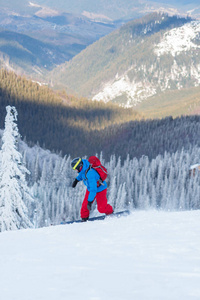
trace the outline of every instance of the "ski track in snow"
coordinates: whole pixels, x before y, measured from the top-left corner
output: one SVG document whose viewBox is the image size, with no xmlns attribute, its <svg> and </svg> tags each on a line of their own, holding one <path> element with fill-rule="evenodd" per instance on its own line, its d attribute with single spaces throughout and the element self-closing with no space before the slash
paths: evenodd
<svg viewBox="0 0 200 300">
<path fill-rule="evenodd" d="M 0 275 L 1 289 L 1 299 L 6 300 L 76 300 L 113 300 L 120 299 L 155 300 L 180 300 L 200 299 L 200 229 L 199 225 L 200 211 L 177 212 L 135 211 L 130 216 L 100 221 L 43 228 L 35 230 L 31 229 L 0 233 L 1 252 L 0 261 L 1 271 Z"/>
</svg>

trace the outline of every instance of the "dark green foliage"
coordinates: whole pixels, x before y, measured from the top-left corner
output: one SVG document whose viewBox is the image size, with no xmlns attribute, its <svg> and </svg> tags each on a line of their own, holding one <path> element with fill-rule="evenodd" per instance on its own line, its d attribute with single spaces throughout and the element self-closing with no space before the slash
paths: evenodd
<svg viewBox="0 0 200 300">
<path fill-rule="evenodd" d="M 169 29 L 167 30 L 174 28 L 174 24 L 177 27 L 181 26 L 190 21 L 192 20 L 189 18 L 177 18 L 177 16 L 170 16 L 162 14 L 154 13 L 153 13 L 136 20 L 132 21 L 121 27 L 120 31 L 122 34 L 131 33 L 134 38 L 144 36 L 152 35 L 159 31 Z"/>
<path fill-rule="evenodd" d="M 173 153 L 183 148 L 188 149 L 194 146 L 200 146 L 200 116 L 191 116 L 175 118 L 170 117 L 160 120 L 132 121 L 141 119 L 141 116 L 131 109 L 124 109 L 114 105 L 108 105 L 101 103 L 78 99 L 68 96 L 64 93 L 56 94 L 45 86 L 41 87 L 37 84 L 7 72 L 1 69 L 0 76 L 0 128 L 4 128 L 5 108 L 8 104 L 16 106 L 18 113 L 18 126 L 22 137 L 26 137 L 27 141 L 35 143 L 38 141 L 41 146 L 45 145 L 47 149 L 60 151 L 64 154 L 69 154 L 75 156 L 93 155 L 102 151 L 107 160 L 111 154 L 120 155 L 123 161 L 129 153 L 130 158 L 146 155 L 151 159 L 165 152 Z"/>
<path fill-rule="evenodd" d="M 135 157 L 139 158 L 143 155 L 149 156 L 149 159 L 155 158 L 159 154 L 164 154 L 165 152 L 174 153 L 178 150 L 185 149 L 189 149 L 195 146 L 200 146 L 200 116 L 195 116 L 184 116 L 177 118 L 168 117 L 160 120 L 152 120 L 129 122 L 128 124 L 124 124 L 107 129 L 101 132 L 101 136 L 98 140 L 103 141 L 103 145 L 101 145 L 104 155 L 108 158 L 110 154 L 120 155 L 124 161 L 128 153 L 132 159 Z M 106 136 L 106 143 L 102 136 Z"/>
<path fill-rule="evenodd" d="M 130 109 L 124 109 L 114 105 L 107 105 L 103 103 L 93 102 L 76 98 L 72 96 L 67 96 L 64 92 L 57 94 L 52 91 L 48 88 L 26 80 L 26 78 L 18 77 L 13 73 L 9 73 L 2 69 L 0 73 L 0 128 L 4 128 L 4 120 L 6 112 L 5 107 L 8 105 L 14 105 L 19 113 L 18 126 L 22 137 L 26 137 L 27 141 L 35 143 L 38 141 L 42 147 L 44 144 L 47 149 L 62 151 L 65 154 L 79 155 L 92 154 L 98 152 L 100 143 L 99 138 L 100 130 L 110 125 L 124 122 L 141 118 L 141 115 Z"/>
</svg>

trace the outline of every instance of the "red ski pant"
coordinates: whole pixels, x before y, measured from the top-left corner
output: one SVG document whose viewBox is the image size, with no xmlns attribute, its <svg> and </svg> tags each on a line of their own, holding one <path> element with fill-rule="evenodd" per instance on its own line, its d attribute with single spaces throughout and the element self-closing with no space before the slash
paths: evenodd
<svg viewBox="0 0 200 300">
<path fill-rule="evenodd" d="M 102 191 L 98 193 L 97 193 L 95 198 L 97 202 L 97 208 L 100 213 L 111 214 L 113 213 L 113 209 L 111 205 L 107 204 L 107 199 L 106 195 L 107 193 L 107 189 L 106 189 Z M 90 191 L 86 190 L 85 198 L 84 198 L 81 209 L 81 218 L 88 218 L 90 213 L 87 207 L 88 201 L 89 192 Z"/>
</svg>

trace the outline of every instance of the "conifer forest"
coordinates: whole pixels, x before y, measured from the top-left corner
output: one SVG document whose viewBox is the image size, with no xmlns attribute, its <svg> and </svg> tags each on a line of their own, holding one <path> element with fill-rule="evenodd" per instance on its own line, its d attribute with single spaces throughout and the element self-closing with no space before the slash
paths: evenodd
<svg viewBox="0 0 200 300">
<path fill-rule="evenodd" d="M 109 176 L 107 181 L 109 186 L 108 191 L 108 200 L 113 206 L 116 211 L 125 208 L 136 209 L 155 209 L 172 211 L 179 210 L 200 209 L 200 193 L 199 176 L 198 172 L 192 175 L 189 171 L 191 163 L 197 160 L 200 154 L 200 149 L 196 147 L 194 149 L 178 151 L 172 154 L 166 153 L 158 156 L 150 161 L 147 156 L 143 156 L 139 159 L 135 158 L 131 160 L 129 156 L 122 162 L 120 157 L 111 156 L 109 161 L 105 162 L 102 156 L 100 157 L 108 170 Z M 72 157 L 68 156 L 63 158 L 59 157 L 53 158 L 52 154 L 52 158 L 44 159 L 40 167 L 39 164 L 39 156 L 35 156 L 35 161 L 31 163 L 27 161 L 27 165 L 32 174 L 29 178 L 29 183 L 32 188 L 34 197 L 37 201 L 36 210 L 35 221 L 38 227 L 53 224 L 59 224 L 67 220 L 78 219 L 81 205 L 85 193 L 85 189 L 82 183 L 78 183 L 76 189 L 71 189 L 71 184 L 76 175 L 70 165 Z M 28 209 L 33 215 L 33 207 Z M 93 210 L 97 209 L 93 203 Z"/>
<path fill-rule="evenodd" d="M 47 87 L 42 88 L 43 97 L 39 86 L 28 82 L 32 88 L 28 89 L 36 92 L 36 99 L 39 95 L 43 106 L 35 105 L 32 96 L 21 96 L 17 88 L 12 96 L 7 86 L 1 88 L 1 105 L 2 115 L 6 115 L 9 101 L 17 106 L 10 107 L 10 117 L 1 120 L 3 129 L 1 142 L 2 148 L 0 155 L 1 166 L 8 157 L 4 142 L 14 140 L 8 148 L 19 152 L 14 161 L 18 166 L 14 175 L 11 171 L 9 176 L 17 186 L 17 190 L 24 195 L 17 194 L 10 198 L 11 207 L 7 209 L 4 202 L 5 196 L 0 197 L 0 215 L 9 222 L 1 225 L 1 230 L 8 229 L 13 229 L 13 223 L 18 224 L 16 228 L 39 227 L 59 224 L 66 221 L 80 218 L 80 209 L 85 193 L 84 183 L 79 182 L 75 190 L 71 186 L 77 174 L 71 168 L 71 160 L 78 155 L 86 159 L 91 155 L 97 155 L 108 170 L 108 192 L 107 197 L 110 204 L 114 207 L 115 211 L 127 208 L 132 209 L 183 210 L 200 209 L 200 198 L 199 171 L 191 172 L 190 166 L 199 163 L 200 151 L 200 116 L 183 116 L 175 118 L 169 117 L 162 119 L 149 120 L 141 119 L 133 110 L 125 111 L 111 105 L 108 116 L 103 104 L 93 104 L 93 110 L 89 110 L 88 102 L 84 100 L 78 103 L 73 97 L 66 98 L 70 104 L 62 110 L 60 95 L 52 93 Z M 0 195 L 4 194 L 6 179 L 3 175 L 6 168 L 5 164 L 0 175 Z M 14 82 L 19 80 L 18 89 L 21 85 L 26 87 L 27 81 L 12 74 Z M 39 141 L 44 140 L 51 147 L 41 148 L 37 142 L 36 135 Z M 50 111 L 58 122 L 50 123 Z M 52 96 L 52 103 L 46 106 L 45 99 Z M 97 213 L 95 201 L 92 206 L 92 213 Z M 70 124 L 70 114 L 75 122 L 69 127 L 65 124 Z M 12 212 L 13 208 L 17 216 L 17 221 L 13 219 Z M 1 72 L 3 79 L 8 76 L 8 72 Z M 11 152 L 9 166 L 15 155 Z M 26 207 L 18 200 L 21 196 Z M 121 116 L 128 116 L 129 120 L 125 121 Z M 3 137 L 10 131 L 10 138 Z M 14 124 L 8 127 L 8 119 Z M 89 115 L 95 117 L 91 121 Z M 85 126 L 88 130 L 81 130 Z M 90 127 L 90 121 L 94 128 Z M 51 104 L 54 109 L 50 109 Z M 63 114 L 64 110 L 68 114 Z M 92 115 L 92 111 L 97 113 Z M 11 203 L 15 203 L 14 208 Z"/>
</svg>

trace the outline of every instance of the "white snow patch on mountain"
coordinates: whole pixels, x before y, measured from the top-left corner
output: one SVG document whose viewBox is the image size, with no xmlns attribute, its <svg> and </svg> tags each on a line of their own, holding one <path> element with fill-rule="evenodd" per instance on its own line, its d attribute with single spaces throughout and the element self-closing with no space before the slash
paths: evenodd
<svg viewBox="0 0 200 300">
<path fill-rule="evenodd" d="M 194 65 L 195 64 L 191 64 L 187 69 L 186 67 L 183 63 L 183 65 L 178 64 L 177 65 L 176 58 L 174 58 L 173 64 L 171 67 L 171 72 L 168 74 L 163 74 L 163 77 L 161 74 L 163 73 L 160 73 L 160 78 L 159 76 L 158 82 L 160 85 L 161 92 L 171 88 L 169 82 L 172 81 L 177 82 L 176 85 L 177 89 L 180 89 L 184 87 L 182 83 L 182 82 L 184 79 L 185 78 L 192 78 L 194 82 L 194 86 L 196 87 L 200 85 L 200 64 Z"/>
<path fill-rule="evenodd" d="M 123 299 L 130 300 L 149 300 L 153 299 L 166 300 L 195 300 L 200 299 L 200 228 L 199 223 L 200 211 L 173 212 L 141 211 L 135 211 L 130 216 L 118 218 L 112 218 L 102 221 L 56 226 L 39 229 L 30 229 L 0 233 L 1 254 L 0 259 L 1 270 L 0 274 L 1 290 L 1 299 L 8 300 L 69 300 L 119 300 Z"/>
<path fill-rule="evenodd" d="M 118 78 L 117 77 L 111 82 L 106 83 L 102 91 L 95 95 L 92 99 L 93 100 L 101 101 L 102 100 L 107 103 L 107 102 L 111 101 L 116 98 L 124 95 L 127 97 L 127 101 L 125 107 L 131 107 L 136 104 L 142 100 L 155 94 L 157 92 L 148 84 L 143 84 L 143 82 L 140 82 L 130 81 L 129 77 L 125 74 L 124 75 Z"/>
<path fill-rule="evenodd" d="M 40 8 L 42 6 L 37 4 L 36 3 L 30 2 L 29 2 L 29 6 L 36 7 Z"/>
<path fill-rule="evenodd" d="M 159 44 L 155 47 L 155 53 L 159 56 L 160 56 L 167 53 L 171 53 L 172 56 L 179 54 L 184 51 L 188 51 L 192 49 L 200 48 L 199 44 L 196 44 L 194 39 L 200 34 L 200 21 L 193 21 L 191 22 L 186 24 L 178 28 L 175 28 L 165 33 L 163 38 Z"/>
<path fill-rule="evenodd" d="M 156 54 L 158 63 L 154 63 L 149 67 L 145 64 L 138 66 L 139 65 L 132 66 L 125 72 L 121 76 L 117 76 L 108 82 L 102 84 L 101 89 L 93 96 L 93 100 L 108 102 L 113 100 L 119 102 L 126 107 L 131 107 L 144 100 L 154 95 L 158 92 L 176 88 L 179 89 L 184 88 L 186 80 L 188 81 L 190 85 L 196 87 L 200 85 L 200 65 L 198 61 L 198 58 L 200 54 L 200 21 L 193 21 L 180 27 L 171 30 L 165 33 L 161 41 L 153 47 L 154 54 Z M 173 57 L 173 61 L 170 61 L 170 68 L 163 67 L 159 62 L 160 57 L 165 54 L 171 54 Z M 189 54 L 188 59 L 180 63 L 179 58 L 179 54 L 184 52 L 185 58 Z M 141 73 L 140 77 L 136 76 Z"/>
</svg>

